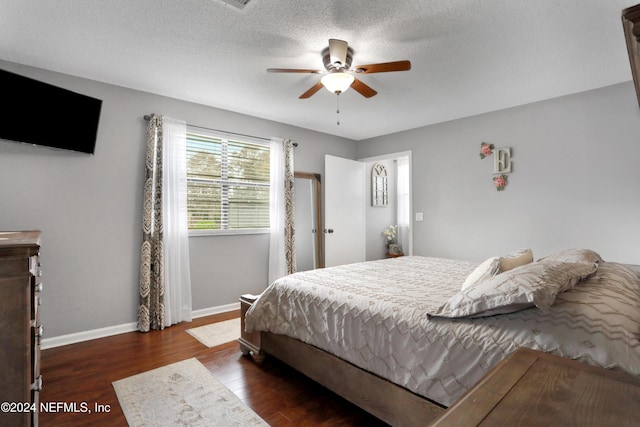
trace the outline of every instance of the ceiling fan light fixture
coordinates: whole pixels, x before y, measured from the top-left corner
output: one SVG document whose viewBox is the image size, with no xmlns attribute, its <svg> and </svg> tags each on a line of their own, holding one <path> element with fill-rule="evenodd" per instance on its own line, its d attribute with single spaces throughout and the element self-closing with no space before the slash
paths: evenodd
<svg viewBox="0 0 640 427">
<path fill-rule="evenodd" d="M 324 87 L 328 90 L 333 93 L 341 93 L 347 90 L 355 80 L 354 76 L 350 74 L 342 72 L 336 72 L 325 75 L 323 78 L 322 76 L 321 82 Z"/>
</svg>

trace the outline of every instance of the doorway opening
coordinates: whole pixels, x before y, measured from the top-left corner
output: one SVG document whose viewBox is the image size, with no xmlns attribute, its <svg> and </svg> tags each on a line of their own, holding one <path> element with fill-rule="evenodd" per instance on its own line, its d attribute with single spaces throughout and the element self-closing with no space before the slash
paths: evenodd
<svg viewBox="0 0 640 427">
<path fill-rule="evenodd" d="M 383 232 L 391 226 L 396 226 L 395 244 L 399 245 L 401 252 L 405 255 L 413 255 L 412 195 L 411 191 L 412 171 L 411 151 L 407 151 L 359 159 L 359 161 L 365 163 L 365 172 L 372 172 L 376 165 L 384 166 L 388 175 L 387 189 L 388 193 L 388 204 L 375 203 L 373 199 L 367 205 L 365 214 L 366 232 L 366 260 L 380 259 L 386 257 L 389 249 Z M 373 173 L 367 173 L 367 186 L 371 189 L 375 185 Z"/>
</svg>

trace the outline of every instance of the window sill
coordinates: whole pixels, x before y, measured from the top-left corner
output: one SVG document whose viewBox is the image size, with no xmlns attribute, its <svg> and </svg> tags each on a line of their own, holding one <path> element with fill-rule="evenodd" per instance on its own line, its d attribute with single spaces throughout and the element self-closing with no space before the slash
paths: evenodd
<svg viewBox="0 0 640 427">
<path fill-rule="evenodd" d="M 235 230 L 189 230 L 189 237 L 217 236 L 243 235 L 267 234 L 271 233 L 269 229 L 239 229 Z"/>
</svg>

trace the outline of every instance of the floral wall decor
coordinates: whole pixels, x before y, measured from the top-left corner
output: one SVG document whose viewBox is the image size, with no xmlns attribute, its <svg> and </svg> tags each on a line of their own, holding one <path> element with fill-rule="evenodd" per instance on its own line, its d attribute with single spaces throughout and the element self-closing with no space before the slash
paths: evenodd
<svg viewBox="0 0 640 427">
<path fill-rule="evenodd" d="M 504 174 L 498 176 L 495 176 L 493 179 L 494 186 L 496 187 L 497 191 L 503 191 L 506 186 L 507 186 L 508 182 L 508 175 Z"/>
<path fill-rule="evenodd" d="M 480 154 L 480 158 L 483 159 L 488 156 L 492 154 L 494 147 L 495 149 L 494 144 L 493 144 L 482 142 L 481 145 Z"/>
<path fill-rule="evenodd" d="M 511 148 L 496 148 L 493 143 L 481 142 L 480 151 L 480 158 L 483 159 L 493 154 L 494 156 L 494 169 L 493 174 L 499 174 L 493 177 L 493 183 L 497 191 L 504 191 L 504 190 L 508 183 L 508 174 L 512 173 L 511 152 Z"/>
</svg>

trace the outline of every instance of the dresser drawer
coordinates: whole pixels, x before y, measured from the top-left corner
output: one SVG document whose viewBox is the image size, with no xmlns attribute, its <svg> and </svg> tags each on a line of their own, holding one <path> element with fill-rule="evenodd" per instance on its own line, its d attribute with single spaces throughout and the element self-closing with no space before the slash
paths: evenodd
<svg viewBox="0 0 640 427">
<path fill-rule="evenodd" d="M 31 320 L 37 323 L 38 319 L 38 310 L 41 303 L 41 293 L 44 288 L 41 278 L 37 277 L 33 277 L 31 281 L 31 299 L 30 303 L 31 311 Z"/>
<path fill-rule="evenodd" d="M 30 275 L 30 259 L 22 257 L 20 258 L 17 257 L 13 258 L 4 258 L 0 264 L 0 277 L 22 277 Z"/>
<path fill-rule="evenodd" d="M 31 346 L 32 344 L 31 360 L 32 372 L 30 380 L 33 384 L 40 375 L 40 358 L 41 338 L 44 330 L 43 325 L 38 324 L 32 328 L 32 339 Z"/>
</svg>

